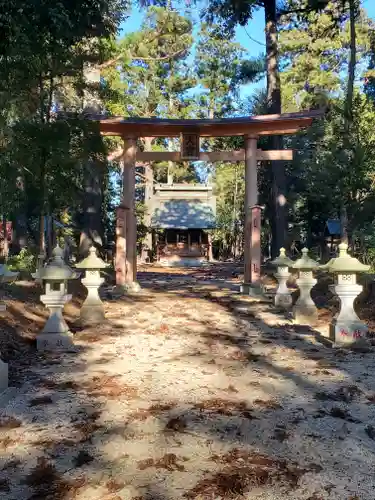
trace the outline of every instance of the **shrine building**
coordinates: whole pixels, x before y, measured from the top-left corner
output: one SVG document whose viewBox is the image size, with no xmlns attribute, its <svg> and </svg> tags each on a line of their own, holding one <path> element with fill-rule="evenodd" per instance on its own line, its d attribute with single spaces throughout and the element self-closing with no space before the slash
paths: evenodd
<svg viewBox="0 0 375 500">
<path fill-rule="evenodd" d="M 213 186 L 206 184 L 159 184 L 155 185 L 155 191 L 150 201 L 151 223 L 151 228 L 155 230 L 158 236 L 156 245 L 157 253 L 157 260 L 161 263 L 167 265 L 198 266 L 212 258 L 212 246 L 210 234 L 206 231 L 215 228 L 216 204 L 216 198 L 213 194 Z"/>
</svg>

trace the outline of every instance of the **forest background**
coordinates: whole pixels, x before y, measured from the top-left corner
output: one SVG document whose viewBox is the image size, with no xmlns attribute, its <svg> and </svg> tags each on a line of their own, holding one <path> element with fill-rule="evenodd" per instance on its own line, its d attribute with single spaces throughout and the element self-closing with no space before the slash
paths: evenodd
<svg viewBox="0 0 375 500">
<path fill-rule="evenodd" d="M 310 129 L 283 140 L 262 140 L 259 145 L 265 149 L 285 147 L 295 149 L 293 162 L 263 162 L 259 168 L 260 203 L 264 205 L 262 243 L 265 255 L 275 255 L 282 243 L 292 250 L 307 245 L 320 255 L 324 252 L 328 219 L 340 220 L 341 237 L 348 240 L 354 252 L 365 262 L 375 265 L 375 9 L 370 0 L 287 0 L 281 4 L 273 0 L 238 2 L 211 0 L 207 3 L 130 4 L 124 0 L 91 0 L 73 7 L 63 0 L 52 6 L 46 1 L 34 2 L 1 0 L 0 26 L 7 35 L 0 46 L 0 149 L 0 208 L 4 237 L 7 220 L 13 223 L 11 245 L 3 244 L 3 255 L 10 251 L 17 265 L 33 267 L 37 253 L 50 252 L 53 236 L 49 222 L 53 219 L 63 225 L 58 231 L 60 236 L 71 235 L 83 253 L 92 239 L 110 247 L 114 239 L 114 217 L 121 190 L 121 163 L 107 159 L 115 157 L 120 144 L 114 139 L 101 140 L 95 123 L 86 119 L 90 113 L 99 111 L 124 116 L 191 118 L 212 118 L 324 108 L 327 112 Z M 213 235 L 216 258 L 240 258 L 242 254 L 244 211 L 244 165 L 240 162 L 235 164 L 163 164 L 145 165 L 153 170 L 155 181 L 166 181 L 168 173 L 178 182 L 212 182 L 217 196 L 217 227 Z M 137 213 L 139 246 L 148 237 L 149 214 L 143 202 L 146 186 L 144 165 L 137 165 Z M 205 150 L 236 149 L 242 147 L 242 138 L 207 140 L 201 145 Z M 142 149 L 165 150 L 178 148 L 178 144 L 145 138 L 140 145 Z"/>
</svg>

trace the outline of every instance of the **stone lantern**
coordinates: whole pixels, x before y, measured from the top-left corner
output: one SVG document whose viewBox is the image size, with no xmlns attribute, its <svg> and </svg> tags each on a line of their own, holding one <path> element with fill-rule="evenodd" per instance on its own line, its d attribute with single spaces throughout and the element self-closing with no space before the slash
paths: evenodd
<svg viewBox="0 0 375 500">
<path fill-rule="evenodd" d="M 370 266 L 360 263 L 357 259 L 352 257 L 347 253 L 348 245 L 342 242 L 339 246 L 339 256 L 329 262 L 328 271 L 335 274 L 335 284 L 333 288 L 340 300 L 340 309 L 338 313 L 332 320 L 330 324 L 330 337 L 332 341 L 339 345 L 348 345 L 356 343 L 361 343 L 365 341 L 368 330 L 367 326 L 361 322 L 354 310 L 354 299 L 362 292 L 363 287 L 357 283 L 357 273 L 369 272 Z"/>
<path fill-rule="evenodd" d="M 100 271 L 109 266 L 102 259 L 97 256 L 95 246 L 90 246 L 88 257 L 75 265 L 77 269 L 85 270 L 85 276 L 81 281 L 88 291 L 88 295 L 81 308 L 80 315 L 81 324 L 95 324 L 103 322 L 105 320 L 104 307 L 99 295 L 98 291 L 104 280 L 100 275 Z"/>
<path fill-rule="evenodd" d="M 8 385 L 8 364 L 6 363 L 0 358 L 0 391 L 7 389 Z M 12 281 L 18 277 L 18 273 L 14 273 L 8 269 L 6 265 L 0 265 L 0 283 Z M 0 301 L 0 313 L 5 312 L 6 308 L 6 304 Z"/>
<path fill-rule="evenodd" d="M 41 284 L 42 284 L 42 279 L 40 278 L 44 264 L 45 258 L 44 254 L 38 254 L 37 259 L 36 272 L 31 274 L 34 280 L 35 278 L 36 283 Z"/>
<path fill-rule="evenodd" d="M 293 266 L 294 262 L 286 256 L 286 250 L 281 247 L 279 256 L 270 263 L 277 267 L 277 269 L 275 276 L 278 282 L 278 287 L 274 299 L 274 306 L 284 309 L 289 309 L 292 304 L 292 298 L 291 293 L 287 286 L 287 281 L 290 275 L 289 268 Z"/>
<path fill-rule="evenodd" d="M 14 281 L 18 278 L 19 274 L 18 272 L 14 272 L 10 270 L 6 264 L 1 264 L 0 267 L 0 282 L 1 284 L 6 283 L 10 283 Z M 6 304 L 0 299 L 0 312 L 4 312 L 6 309 Z"/>
<path fill-rule="evenodd" d="M 63 317 L 62 312 L 65 304 L 71 300 L 71 295 L 67 295 L 67 281 L 76 277 L 76 273 L 73 272 L 71 268 L 66 265 L 63 260 L 63 250 L 58 246 L 52 251 L 52 260 L 48 265 L 40 269 L 37 277 L 45 282 L 45 294 L 40 296 L 40 301 L 50 310 L 50 315 L 43 329 L 37 336 L 37 350 L 53 350 L 69 348 L 73 344 L 72 339 L 72 335 Z"/>
<path fill-rule="evenodd" d="M 311 297 L 311 288 L 318 282 L 313 276 L 313 271 L 319 267 L 318 263 L 312 259 L 308 257 L 308 248 L 302 248 L 302 257 L 293 263 L 292 268 L 298 270 L 298 277 L 296 281 L 300 291 L 300 295 L 293 309 L 294 316 L 297 322 L 309 324 L 317 320 L 318 315 L 316 307 Z"/>
</svg>

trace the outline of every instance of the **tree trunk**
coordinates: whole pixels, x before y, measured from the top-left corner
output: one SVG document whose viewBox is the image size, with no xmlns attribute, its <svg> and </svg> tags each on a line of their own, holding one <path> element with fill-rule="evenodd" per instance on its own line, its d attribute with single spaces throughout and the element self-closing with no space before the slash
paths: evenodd
<svg viewBox="0 0 375 500">
<path fill-rule="evenodd" d="M 47 256 L 46 255 L 46 251 L 45 230 L 45 217 L 43 213 L 40 215 L 39 222 L 39 255 Z"/>
<path fill-rule="evenodd" d="M 343 203 L 340 209 L 340 224 L 341 238 L 341 242 L 344 243 L 348 244 L 348 233 L 347 229 L 348 225 L 348 219 L 346 205 L 344 204 Z"/>
<path fill-rule="evenodd" d="M 356 26 L 355 26 L 358 9 L 358 0 L 349 0 L 350 33 L 350 56 L 348 68 L 348 80 L 346 102 L 346 112 L 345 117 L 347 121 L 348 125 L 352 120 L 353 94 L 354 92 L 354 86 L 356 63 Z"/>
<path fill-rule="evenodd" d="M 102 245 L 102 221 L 101 214 L 103 194 L 102 190 L 103 180 L 103 165 L 97 162 L 89 162 L 86 167 L 84 177 L 85 175 L 84 183 L 85 181 L 83 200 L 83 226 L 80 237 L 79 252 L 80 257 L 84 257 L 87 256 L 90 246 L 95 243 L 98 245 Z"/>
<path fill-rule="evenodd" d="M 233 229 L 233 238 L 232 251 L 232 255 L 234 259 L 237 257 L 238 241 L 238 236 L 237 231 L 238 233 L 237 216 L 237 209 L 238 187 L 238 165 L 236 162 L 234 165 L 235 181 L 233 199 L 232 225 Z"/>
<path fill-rule="evenodd" d="M 350 54 L 348 68 L 348 77 L 347 92 L 345 104 L 344 123 L 344 145 L 348 159 L 347 164 L 350 176 L 350 169 L 355 166 L 350 163 L 352 162 L 349 150 L 351 147 L 349 139 L 350 127 L 353 116 L 353 101 L 356 61 L 356 28 L 355 23 L 358 10 L 358 0 L 349 0 L 350 39 Z M 341 237 L 341 242 L 348 244 L 348 216 L 346 204 L 347 200 L 345 196 L 343 196 L 343 201 L 340 207 Z"/>
<path fill-rule="evenodd" d="M 212 236 L 210 232 L 208 232 L 207 235 L 208 239 L 208 243 L 207 256 L 208 262 L 212 262 L 213 260 L 213 255 L 212 240 Z"/>
<path fill-rule="evenodd" d="M 281 93 L 280 78 L 278 64 L 278 46 L 277 27 L 276 0 L 266 0 L 264 4 L 265 14 L 266 50 L 267 80 L 267 105 L 269 114 L 281 114 Z M 280 161 L 272 161 L 272 200 L 271 213 L 272 245 L 271 250 L 272 258 L 274 258 L 279 254 L 279 249 L 285 245 L 286 229 L 286 191 L 285 168 L 284 162 Z M 282 137 L 277 136 L 270 139 L 270 149 L 283 149 L 283 144 Z"/>
<path fill-rule="evenodd" d="M 8 244 L 7 229 L 7 218 L 5 214 L 4 213 L 2 218 L 3 232 L 3 248 L 2 250 L 5 263 L 6 262 L 8 258 L 9 250 Z"/>
</svg>

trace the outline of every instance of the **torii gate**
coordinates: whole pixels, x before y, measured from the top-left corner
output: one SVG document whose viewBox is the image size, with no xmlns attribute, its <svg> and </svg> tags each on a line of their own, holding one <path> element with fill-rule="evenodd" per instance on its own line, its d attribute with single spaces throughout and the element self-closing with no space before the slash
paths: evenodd
<svg viewBox="0 0 375 500">
<path fill-rule="evenodd" d="M 261 208 L 258 204 L 257 162 L 264 160 L 291 160 L 293 156 L 292 150 L 281 150 L 263 151 L 257 149 L 257 141 L 260 136 L 292 134 L 311 125 L 313 119 L 322 116 L 322 111 L 317 110 L 304 113 L 296 113 L 206 120 L 184 119 L 133 118 L 111 117 L 100 120 L 100 128 L 102 135 L 121 136 L 125 142 L 122 155 L 123 165 L 123 193 L 121 203 L 117 210 L 115 267 L 116 271 L 116 284 L 120 287 L 130 289 L 136 284 L 136 235 L 135 198 L 135 170 L 136 162 L 179 161 L 245 161 L 245 218 L 244 251 L 244 281 L 241 287 L 242 294 L 259 294 L 260 284 L 261 246 Z M 223 137 L 226 136 L 244 136 L 246 149 L 237 151 L 200 152 L 200 137 Z M 137 152 L 137 139 L 143 137 L 181 137 L 181 152 Z"/>
</svg>

